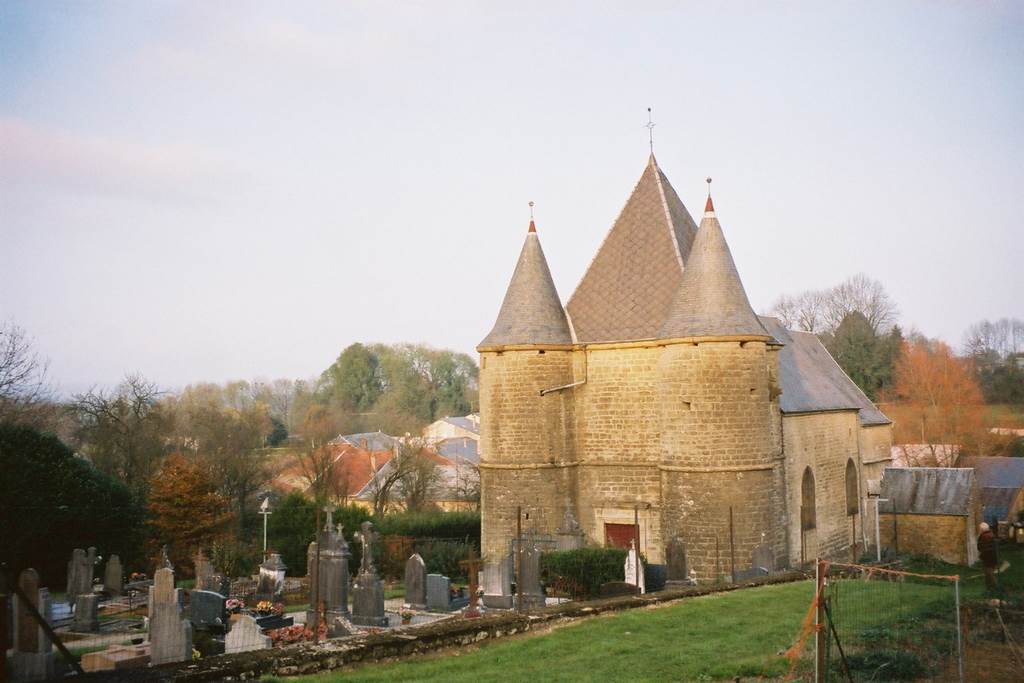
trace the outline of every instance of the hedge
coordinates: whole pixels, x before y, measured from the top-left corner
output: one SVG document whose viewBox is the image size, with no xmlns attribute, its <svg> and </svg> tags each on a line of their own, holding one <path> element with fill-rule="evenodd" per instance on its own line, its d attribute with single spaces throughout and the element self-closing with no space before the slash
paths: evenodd
<svg viewBox="0 0 1024 683">
<path fill-rule="evenodd" d="M 575 599 L 582 599 L 599 596 L 601 584 L 616 581 L 623 581 L 627 550 L 612 547 L 600 548 L 596 547 L 544 553 L 541 557 L 541 565 L 546 584 L 570 595 Z"/>
</svg>

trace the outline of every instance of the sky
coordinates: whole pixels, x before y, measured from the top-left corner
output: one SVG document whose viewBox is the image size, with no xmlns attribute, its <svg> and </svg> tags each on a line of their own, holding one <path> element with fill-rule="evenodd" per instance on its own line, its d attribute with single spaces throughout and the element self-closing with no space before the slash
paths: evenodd
<svg viewBox="0 0 1024 683">
<path fill-rule="evenodd" d="M 858 272 L 880 280 L 900 307 L 900 323 L 959 346 L 970 323 L 1024 313 L 1024 3 L 1014 2 L 607 2 L 35 2 L 0 2 L 0 316 L 28 330 L 63 393 L 108 386 L 135 371 L 169 389 L 199 381 L 316 376 L 351 342 L 420 342 L 470 353 L 494 322 L 534 204 L 538 229 L 560 296 L 568 299 L 644 169 L 648 154 L 647 107 L 653 108 L 656 159 L 698 221 L 708 175 L 713 177 L 716 209 L 754 309 L 766 313 L 780 294 L 830 286 Z"/>
</svg>

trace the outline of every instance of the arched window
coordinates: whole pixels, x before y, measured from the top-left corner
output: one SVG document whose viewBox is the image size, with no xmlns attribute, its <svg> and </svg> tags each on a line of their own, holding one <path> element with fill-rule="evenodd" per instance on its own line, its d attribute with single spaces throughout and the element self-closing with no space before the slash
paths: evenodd
<svg viewBox="0 0 1024 683">
<path fill-rule="evenodd" d="M 815 482 L 813 473 L 810 467 L 806 467 L 803 474 L 801 492 L 802 496 L 801 501 L 801 528 L 804 530 L 814 529 L 816 525 L 815 498 Z"/>
<path fill-rule="evenodd" d="M 856 467 L 852 459 L 849 459 L 846 466 L 846 477 L 845 481 L 846 487 L 846 505 L 847 515 L 851 516 L 858 514 L 859 510 L 858 481 L 858 477 Z"/>
</svg>

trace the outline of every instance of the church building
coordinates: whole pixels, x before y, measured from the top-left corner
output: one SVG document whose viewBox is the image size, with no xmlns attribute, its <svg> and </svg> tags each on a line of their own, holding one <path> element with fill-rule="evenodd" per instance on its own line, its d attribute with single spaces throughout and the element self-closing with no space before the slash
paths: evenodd
<svg viewBox="0 0 1024 683">
<path fill-rule="evenodd" d="M 640 179 L 576 289 L 564 306 L 557 292 L 533 220 L 493 328 L 480 344 L 480 421 L 482 552 L 489 567 L 505 566 L 516 535 L 518 508 L 524 512 L 523 531 L 553 539 L 573 524 L 586 545 L 624 545 L 637 535 L 648 562 L 664 563 L 669 544 L 685 548 L 688 565 L 703 582 L 751 568 L 756 549 L 762 559 L 767 549 L 776 570 L 823 556 L 851 558 L 871 539 L 874 523 L 865 501 L 868 480 L 878 480 L 890 457 L 891 423 L 845 374 L 813 334 L 786 330 L 776 319 L 755 315 L 746 295 L 710 196 L 698 227 L 652 155 Z M 484 591 L 502 591 L 493 581 Z"/>
</svg>

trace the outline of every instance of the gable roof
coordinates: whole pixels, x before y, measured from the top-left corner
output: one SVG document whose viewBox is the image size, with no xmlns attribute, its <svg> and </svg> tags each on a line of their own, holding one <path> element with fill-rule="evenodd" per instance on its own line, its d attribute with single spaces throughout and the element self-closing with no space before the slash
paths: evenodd
<svg viewBox="0 0 1024 683">
<path fill-rule="evenodd" d="M 580 342 L 620 341 L 655 338 L 667 317 L 670 305 L 682 279 L 684 265 L 697 232 L 695 223 L 652 154 L 641 177 L 566 306 L 576 338 Z"/>
<path fill-rule="evenodd" d="M 479 421 L 475 421 L 467 416 L 457 416 L 455 417 L 444 417 L 444 421 L 454 426 L 479 435 Z"/>
<path fill-rule="evenodd" d="M 345 435 L 340 435 L 330 443 L 344 444 L 346 443 L 357 448 L 362 448 L 371 451 L 391 451 L 398 446 L 400 442 L 398 438 L 391 436 L 380 431 L 376 432 L 360 433 Z"/>
<path fill-rule="evenodd" d="M 958 462 L 958 466 L 973 468 L 979 481 L 979 485 L 983 487 L 1016 488 L 1024 487 L 1024 458 L 997 456 L 962 456 Z"/>
<path fill-rule="evenodd" d="M 883 513 L 920 514 L 967 516 L 972 513 L 972 490 L 976 485 L 974 470 L 962 468 L 885 468 L 881 482 L 881 498 L 878 510 Z"/>
<path fill-rule="evenodd" d="M 463 460 L 475 464 L 479 464 L 479 445 L 477 440 L 467 437 L 454 437 L 439 441 L 434 446 L 439 454 L 454 461 Z"/>
<path fill-rule="evenodd" d="M 662 338 L 729 336 L 769 336 L 750 305 L 720 224 L 715 214 L 711 198 L 708 197 L 705 213 L 690 252 L 679 288 L 674 297 L 666 320 L 658 335 Z"/>
<path fill-rule="evenodd" d="M 526 344 L 568 345 L 572 343 L 572 335 L 532 220 L 529 230 L 496 321 L 490 333 L 480 342 L 478 349 L 485 347 Z"/>
<path fill-rule="evenodd" d="M 762 316 L 760 320 L 767 332 L 784 345 L 779 352 L 779 382 L 783 392 L 779 399 L 782 413 L 799 413 L 857 409 L 860 425 L 882 425 L 892 423 L 843 371 L 814 334 L 787 330 L 777 318 Z"/>
<path fill-rule="evenodd" d="M 981 491 L 982 513 L 984 520 L 991 521 L 993 518 L 998 521 L 1008 521 L 1013 503 L 1020 492 L 1020 488 L 983 487 Z"/>
</svg>

